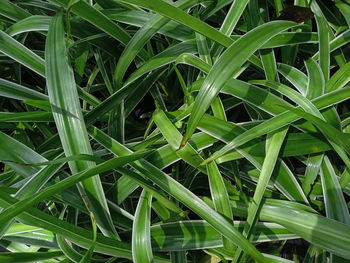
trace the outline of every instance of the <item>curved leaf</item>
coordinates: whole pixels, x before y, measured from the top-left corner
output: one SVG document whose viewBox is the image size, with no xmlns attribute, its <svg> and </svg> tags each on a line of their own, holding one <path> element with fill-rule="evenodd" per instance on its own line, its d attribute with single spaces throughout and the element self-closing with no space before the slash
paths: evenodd
<svg viewBox="0 0 350 263">
<path fill-rule="evenodd" d="M 204 82 L 195 101 L 194 108 L 191 114 L 182 144 L 186 143 L 192 135 L 200 119 L 208 108 L 213 99 L 220 91 L 227 80 L 232 76 L 233 72 L 239 68 L 249 57 L 267 41 L 275 35 L 285 30 L 294 26 L 296 24 L 289 22 L 272 22 L 260 26 L 254 29 L 235 42 L 226 50 L 215 64 L 209 73 Z"/>
</svg>

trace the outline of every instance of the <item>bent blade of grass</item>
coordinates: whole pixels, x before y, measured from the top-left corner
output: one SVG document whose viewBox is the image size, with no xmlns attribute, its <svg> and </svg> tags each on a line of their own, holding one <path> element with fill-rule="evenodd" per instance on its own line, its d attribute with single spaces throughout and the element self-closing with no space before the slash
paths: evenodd
<svg viewBox="0 0 350 263">
<path fill-rule="evenodd" d="M 8 252 L 2 252 L 0 255 L 0 260 L 1 262 L 12 263 L 17 263 L 36 262 L 51 259 L 61 257 L 64 255 L 61 251 L 55 251 L 53 252 L 20 252 L 16 253 Z"/>
<path fill-rule="evenodd" d="M 151 227 L 152 245 L 153 248 L 158 251 L 182 251 L 203 248 L 222 247 L 222 235 L 211 226 L 205 220 L 185 220 L 174 222 L 166 223 L 155 225 Z M 258 243 L 270 240 L 274 240 L 293 239 L 298 237 L 279 225 L 274 223 L 257 223 L 256 227 L 253 234 L 253 241 Z M 234 227 L 242 231 L 245 221 L 234 221 Z M 192 233 L 196 233 L 196 235 L 192 235 Z"/>
<path fill-rule="evenodd" d="M 132 151 L 123 145 L 100 130 L 94 127 L 91 127 L 88 129 L 90 134 L 94 139 L 111 152 L 119 156 L 128 156 L 133 153 Z M 133 180 L 135 180 L 138 185 L 140 185 L 153 195 L 156 198 L 166 207 L 172 211 L 180 214 L 185 212 L 181 209 L 171 201 L 166 198 L 156 191 L 153 186 L 147 187 L 151 184 L 136 173 L 129 170 L 125 169 L 121 172 L 128 176 Z M 131 166 L 143 174 L 147 177 L 150 172 L 149 169 L 152 169 L 153 174 L 161 174 L 163 173 L 160 169 L 156 168 L 146 161 L 144 160 L 140 160 L 130 164 Z M 127 183 L 128 180 L 123 180 Z"/>
<path fill-rule="evenodd" d="M 156 110 L 153 114 L 153 119 L 159 129 L 164 137 L 179 157 L 189 164 L 205 173 L 207 173 L 205 169 L 199 166 L 203 159 L 195 149 L 191 145 L 187 145 L 179 149 L 182 136 L 180 132 L 177 129 L 167 117 L 163 110 Z"/>
<path fill-rule="evenodd" d="M 350 39 L 350 30 L 346 30 L 330 41 L 330 51 L 332 52 L 337 50 L 345 45 L 349 43 Z M 316 52 L 313 56 L 312 58 L 316 60 L 320 59 L 319 58 L 319 52 Z M 330 32 L 332 32 L 331 30 Z"/>
<path fill-rule="evenodd" d="M 155 0 L 151 2 L 144 0 L 115 0 L 118 2 L 135 4 L 165 16 L 186 26 L 201 34 L 211 40 L 218 42 L 221 46 L 227 47 L 231 45 L 233 41 L 231 38 L 223 34 L 217 30 L 200 20 L 188 14 L 175 6 L 165 2 L 161 0 Z M 250 61 L 259 67 L 261 67 L 261 64 L 258 58 L 253 55 Z"/>
<path fill-rule="evenodd" d="M 176 151 L 179 146 L 178 142 L 179 142 L 181 138 L 181 134 L 171 122 L 167 117 L 163 111 L 158 110 L 153 113 L 153 119 L 160 131 L 179 157 L 183 160 L 196 168 L 202 161 L 202 158 L 194 148 L 189 144 L 186 145 L 182 148 Z M 215 210 L 222 215 L 229 221 L 233 219 L 232 211 L 231 211 L 229 203 L 229 198 L 225 184 L 221 175 L 218 168 L 215 163 L 211 163 L 206 166 L 206 171 L 200 168 L 197 168 L 203 172 L 208 174 L 210 190 L 215 206 Z M 223 238 L 224 247 L 228 249 L 234 249 L 233 243 L 225 238 Z"/>
<path fill-rule="evenodd" d="M 323 139 L 316 138 L 315 134 L 301 133 L 289 133 L 285 142 L 282 153 L 282 157 L 287 157 L 313 154 L 317 153 L 321 153 L 327 151 L 331 149 L 331 147 L 327 141 Z M 264 157 L 265 153 L 263 146 L 263 142 L 255 141 L 245 146 L 240 147 L 240 151 L 242 150 L 256 157 Z M 229 153 L 217 159 L 217 163 L 222 163 L 243 158 L 245 157 L 239 153 L 235 151 L 236 152 Z M 211 129 L 211 127 L 207 128 L 205 128 L 209 133 L 212 129 L 211 135 L 216 137 L 220 136 L 220 132 L 217 132 L 217 128 Z M 202 129 L 200 124 L 198 129 Z M 224 139 L 224 133 L 221 133 Z"/>
<path fill-rule="evenodd" d="M 300 93 L 305 96 L 307 91 L 308 80 L 307 76 L 304 73 L 297 69 L 289 65 L 281 63 L 278 63 L 278 70 L 289 82 L 295 86 Z"/>
<path fill-rule="evenodd" d="M 151 244 L 150 223 L 150 219 L 152 199 L 152 195 L 146 191 L 144 189 L 139 197 L 139 201 L 136 209 L 134 223 L 133 221 L 132 238 L 131 244 L 132 242 L 133 261 L 136 263 L 149 263 L 153 262 L 153 256 Z"/>
<path fill-rule="evenodd" d="M 144 172 L 145 176 L 160 187 L 164 191 L 172 196 L 184 204 L 204 219 L 228 239 L 237 245 L 242 247 L 242 249 L 252 256 L 257 262 L 267 262 L 265 258 L 256 249 L 248 240 L 244 239 L 242 235 L 236 230 L 233 227 L 227 220 L 207 205 L 201 199 L 179 183 L 177 181 L 166 174 L 153 165 L 140 159 L 140 165 Z M 119 154 L 125 155 L 130 154 L 130 150 L 126 150 L 125 147 L 116 141 L 114 141 L 116 145 L 115 150 L 118 150 Z"/>
<path fill-rule="evenodd" d="M 350 226 L 334 220 L 325 217 L 316 213 L 311 207 L 299 204 L 299 203 L 281 200 L 266 199 L 262 207 L 260 213 L 260 220 L 263 221 L 273 222 L 281 225 L 293 233 L 294 233 L 313 244 L 323 248 L 347 259 L 350 259 L 350 252 L 348 248 L 350 243 L 348 236 L 350 235 Z M 236 215 L 244 218 L 247 216 L 248 204 L 242 203 L 244 202 L 231 201 L 232 209 L 234 209 Z M 205 199 L 207 203 L 211 204 L 211 200 Z"/>
<path fill-rule="evenodd" d="M 10 219 L 16 216 L 25 210 L 30 208 L 35 204 L 52 196 L 57 193 L 66 189 L 84 180 L 92 177 L 99 173 L 111 170 L 124 165 L 141 158 L 149 153 L 136 153 L 131 155 L 120 157 L 113 158 L 100 164 L 81 172 L 79 172 L 39 192 L 16 203 L 2 212 L 0 215 L 0 225 L 3 224 Z"/>
<path fill-rule="evenodd" d="M 39 171 L 39 167 L 26 166 L 18 165 L 16 162 L 23 163 L 35 163 L 44 162 L 48 160 L 34 151 L 30 148 L 9 136 L 2 132 L 0 132 L 0 139 L 1 143 L 0 152 L 0 160 L 9 160 L 16 161 L 6 164 L 9 166 L 15 171 L 23 176 L 28 177 Z"/>
<path fill-rule="evenodd" d="M 305 62 L 305 64 L 308 74 L 308 83 L 306 97 L 310 99 L 313 99 L 318 97 L 324 94 L 325 90 L 325 81 L 323 73 L 321 68 L 316 62 L 316 61 L 311 58 Z"/>
<path fill-rule="evenodd" d="M 220 140 L 224 142 L 224 143 L 228 143 L 237 136 L 246 131 L 243 128 L 228 122 L 220 120 L 214 117 L 205 114 L 199 123 L 198 128 L 211 136 Z M 274 183 L 277 189 L 283 193 L 287 198 L 291 200 L 295 200 L 303 202 L 308 203 L 307 199 L 304 194 L 298 182 L 295 177 L 291 172 L 286 164 L 282 161 L 279 169 L 277 178 L 275 179 Z M 265 155 L 265 151 L 262 148 L 262 154 L 256 155 L 252 153 L 243 146 L 238 149 L 238 152 L 244 156 L 248 160 L 258 169 L 260 170 L 262 166 L 263 162 L 263 156 Z M 178 153 L 182 149 L 187 148 L 187 145 L 177 151 Z M 249 149 L 249 145 L 247 148 Z"/>
<path fill-rule="evenodd" d="M 129 42 L 131 38 L 126 31 L 111 20 L 97 9 L 90 5 L 84 1 L 79 1 L 71 7 L 73 12 L 82 18 L 108 34 L 114 38 L 118 41 L 125 45 Z M 70 0 L 52 0 L 52 1 L 61 5 L 65 7 L 68 7 L 70 3 Z M 148 57 L 146 51 L 140 53 L 141 57 L 145 59 Z"/>
<path fill-rule="evenodd" d="M 225 217 L 230 221 L 233 220 L 233 215 L 232 210 L 230 206 L 229 198 L 225 184 L 221 174 L 215 162 L 212 162 L 207 165 L 207 172 L 209 180 L 209 185 L 212 198 L 214 205 L 216 211 Z M 234 244 L 225 238 L 223 238 L 223 242 L 224 248 L 230 250 L 234 250 L 235 248 Z"/>
<path fill-rule="evenodd" d="M 254 127 L 240 135 L 235 138 L 226 145 L 203 162 L 202 165 L 220 157 L 232 149 L 240 146 L 249 141 L 265 134 L 274 130 L 276 130 L 297 120 L 301 117 L 293 112 L 284 112 Z M 350 95 L 350 88 L 346 88 L 323 95 L 319 97 L 312 101 L 316 107 L 316 108 L 321 109 L 328 107 L 333 104 L 341 102 L 348 99 Z M 281 107 L 286 108 L 286 105 Z M 331 128 L 335 129 L 334 127 Z M 290 107 L 287 108 L 290 109 Z"/>
<path fill-rule="evenodd" d="M 121 2 L 133 4 L 140 6 L 153 11 L 156 13 L 160 14 L 178 22 L 186 26 L 191 28 L 197 32 L 215 41 L 217 41 L 224 46 L 228 46 L 232 43 L 231 39 L 214 28 L 210 26 L 202 21 L 190 15 L 176 6 L 161 0 L 155 0 L 151 1 L 143 0 L 116 0 L 117 2 Z"/>
<path fill-rule="evenodd" d="M 38 169 L 38 172 L 31 176 L 29 180 L 24 183 L 14 196 L 14 197 L 19 199 L 21 200 L 27 198 L 41 190 L 48 181 L 51 178 L 55 175 L 64 164 L 65 163 L 58 163 L 60 164 L 56 164 L 50 165 L 41 169 Z M 2 237 L 7 231 L 9 227 L 13 224 L 14 220 L 12 219 L 10 220 L 9 220 L 5 223 L 0 225 L 0 237 Z M 62 157 L 63 155 L 64 154 L 59 154 L 56 159 Z"/>
<path fill-rule="evenodd" d="M 119 87 L 123 79 L 125 73 L 127 69 L 131 63 L 138 53 L 142 48 L 157 32 L 160 29 L 169 22 L 170 19 L 159 15 L 157 15 L 146 23 L 142 28 L 137 31 L 128 43 L 123 51 L 123 52 L 118 60 L 118 62 L 114 72 L 114 80 L 116 83 L 117 87 Z M 175 3 L 175 6 L 181 10 L 189 8 L 193 5 L 198 3 L 198 1 L 190 0 L 182 0 Z"/>
<path fill-rule="evenodd" d="M 32 15 L 25 10 L 14 4 L 9 1 L 5 0 L 0 0 L 0 14 L 12 20 L 17 21 L 18 21 L 27 17 L 31 16 Z"/>
<path fill-rule="evenodd" d="M 3 79 L 0 78 L 0 96 L 20 100 L 48 100 L 48 96 L 44 94 L 16 83 Z"/>
<path fill-rule="evenodd" d="M 35 111 L 33 112 L 17 112 L 13 113 L 9 112 L 0 112 L 0 122 L 51 122 L 53 121 L 52 114 L 47 112 L 39 111 Z"/>
<path fill-rule="evenodd" d="M 91 232 L 87 230 L 80 227 L 75 226 L 67 222 L 61 220 L 53 216 L 51 216 L 33 207 L 29 213 L 25 211 L 18 216 L 18 220 L 21 222 L 46 229 L 62 236 L 68 239 L 79 246 L 88 249 L 91 244 Z M 98 234 L 96 246 L 96 251 L 102 253 L 118 257 L 127 258 L 132 259 L 131 250 L 130 246 L 126 243 L 115 240 L 116 239 L 107 238 Z M 17 202 L 17 199 L 14 198 L 1 192 L 0 195 L 0 205 L 5 208 L 9 207 Z"/>
<path fill-rule="evenodd" d="M 213 98 L 217 96 L 226 81 L 231 78 L 233 73 L 246 62 L 253 53 L 266 42 L 274 36 L 283 31 L 294 26 L 296 23 L 275 21 L 276 22 L 267 23 L 254 29 L 232 44 L 222 55 L 212 68 L 205 80 L 196 98 L 193 110 L 190 116 L 185 134 L 183 138 L 182 145 L 186 143 L 192 135 L 196 128 L 201 118 L 208 108 Z"/>
<path fill-rule="evenodd" d="M 190 41 L 185 41 L 170 47 L 153 57 L 147 61 L 135 71 L 131 73 L 127 80 L 124 84 L 124 87 L 130 84 L 135 81 L 143 75 L 151 71 L 174 62 L 180 56 L 185 53 L 197 53 L 196 44 L 195 40 L 188 40 Z"/>
<path fill-rule="evenodd" d="M 310 192 L 314 184 L 319 172 L 322 160 L 323 160 L 324 154 L 322 153 L 320 154 L 314 155 L 310 155 L 306 163 L 305 179 L 302 183 L 302 187 L 305 194 L 305 195 L 309 195 Z"/>
<path fill-rule="evenodd" d="M 287 45 L 291 45 L 307 43 L 317 43 L 318 41 L 318 37 L 317 33 L 313 32 L 288 32 L 280 34 L 274 37 L 265 44 L 262 48 L 271 48 L 282 47 Z"/>
<path fill-rule="evenodd" d="M 284 128 L 280 130 L 268 135 L 266 142 L 266 154 L 261 170 L 257 185 L 255 189 L 253 198 L 249 206 L 248 211 L 248 215 L 246 223 L 243 230 L 243 234 L 251 241 L 252 234 L 259 216 L 259 210 L 261 206 L 264 194 L 267 186 L 270 181 L 271 176 L 275 168 L 279 153 L 283 142 L 289 128 Z M 241 258 L 242 250 L 238 249 L 235 253 L 235 260 Z"/>
<path fill-rule="evenodd" d="M 151 171 L 151 167 L 149 167 L 150 172 L 147 177 L 156 184 L 162 189 L 192 210 L 214 227 L 218 231 L 228 239 L 234 243 L 239 246 L 248 254 L 258 262 L 269 262 L 258 250 L 235 229 L 232 224 L 202 201 L 199 197 L 194 194 L 171 177 L 163 173 L 156 174 Z"/>
<path fill-rule="evenodd" d="M 62 14 L 58 14 L 52 20 L 45 45 L 47 86 L 53 114 L 60 138 L 66 156 L 81 154 L 87 154 L 92 155 L 92 150 L 88 138 L 86 129 L 81 110 L 74 78 L 68 59 L 68 54 L 65 42 L 65 37 Z M 83 181 L 80 185 L 81 195 L 87 195 L 92 209 L 96 215 L 98 225 L 103 233 L 110 236 L 118 237 L 113 225 L 111 217 L 108 208 L 101 182 L 99 177 L 96 176 Z M 80 161 L 69 162 L 72 173 L 77 173 L 95 166 L 94 162 Z"/>
<path fill-rule="evenodd" d="M 329 158 L 325 156 L 322 163 L 321 168 L 321 179 L 323 194 L 325 199 L 324 199 L 327 217 L 341 222 L 345 224 L 350 225 L 350 216 L 348 208 L 338 180 Z"/>
<path fill-rule="evenodd" d="M 330 72 L 330 40 L 328 24 L 326 19 L 322 13 L 321 9 L 320 8 L 316 2 L 311 2 L 310 6 L 312 10 L 315 15 L 316 22 L 317 24 L 317 29 L 319 41 L 319 63 L 322 70 L 325 81 L 328 81 Z"/>
<path fill-rule="evenodd" d="M 233 2 L 222 24 L 219 31 L 228 36 L 230 36 L 235 28 L 247 5 L 249 1 L 245 0 L 239 0 Z M 221 53 L 222 49 L 223 48 L 216 44 L 213 44 L 212 49 L 211 48 L 212 52 L 214 58 L 215 58 Z"/>
<path fill-rule="evenodd" d="M 298 210 L 291 210 L 282 208 L 274 208 L 270 207 L 269 216 L 271 221 L 281 224 L 294 233 L 299 235 L 306 240 L 337 255 L 341 256 L 348 259 L 350 258 L 350 254 L 348 249 L 344 250 L 347 242 L 345 236 L 349 234 L 350 229 L 348 225 L 335 221 L 319 215 Z M 262 215 L 265 212 L 261 211 Z"/>
<path fill-rule="evenodd" d="M 335 90 L 343 88 L 350 80 L 350 62 L 349 62 L 344 65 L 337 71 L 336 71 L 326 83 L 326 85 L 325 89 L 327 93 Z"/>
<path fill-rule="evenodd" d="M 112 10 L 103 10 L 102 12 L 110 18 L 119 22 L 138 27 L 142 28 L 153 19 L 158 15 L 150 13 L 144 11 L 132 10 L 126 10 L 128 11 L 122 10 L 114 9 Z M 193 30 L 190 29 L 174 21 L 170 21 L 158 29 L 157 33 L 158 33 L 178 41 L 184 41 L 189 40 L 193 38 Z"/>
<path fill-rule="evenodd" d="M 0 30 L 0 51 L 11 58 L 23 65 L 27 67 L 38 74 L 43 77 L 45 76 L 45 65 L 44 60 L 22 44 L 7 34 Z"/>
<path fill-rule="evenodd" d="M 21 20 L 7 28 L 6 33 L 13 37 L 14 36 L 25 32 L 48 31 L 49 26 L 52 18 L 47 16 L 35 15 L 33 15 L 28 17 Z"/>
<path fill-rule="evenodd" d="M 293 89 L 287 86 L 275 81 L 265 80 L 252 80 L 251 83 L 256 84 L 261 84 L 274 89 L 279 92 L 283 95 L 286 96 L 292 100 L 307 112 L 316 116 L 323 118 L 322 114 L 319 111 L 314 105 L 313 103 L 299 93 Z"/>
<path fill-rule="evenodd" d="M 283 106 L 283 107 L 296 114 L 305 119 L 306 119 L 311 122 L 320 129 L 320 130 L 329 141 L 334 143 L 338 146 L 340 147 L 348 153 L 350 153 L 350 135 L 342 132 L 335 128 L 331 125 L 322 119 L 311 114 L 296 108 L 292 108 Z"/>
</svg>

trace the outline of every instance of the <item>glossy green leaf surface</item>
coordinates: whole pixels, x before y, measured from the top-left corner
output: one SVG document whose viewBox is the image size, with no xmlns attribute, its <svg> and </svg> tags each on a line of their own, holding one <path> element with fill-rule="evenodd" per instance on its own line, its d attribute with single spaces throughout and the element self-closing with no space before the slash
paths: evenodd
<svg viewBox="0 0 350 263">
<path fill-rule="evenodd" d="M 20 1 L 0 0 L 0 262 L 85 263 L 120 262 L 199 263 L 230 262 L 234 263 L 269 262 L 337 263 L 349 261 L 350 129 L 349 97 L 350 66 L 349 61 L 350 25 L 348 0 L 327 1 L 189 0 L 48 0 Z"/>
<path fill-rule="evenodd" d="M 194 109 L 191 115 L 184 139 L 184 143 L 191 137 L 200 119 L 208 107 L 213 98 L 217 95 L 225 82 L 232 76 L 233 72 L 239 68 L 263 43 L 267 41 L 275 35 L 295 25 L 289 22 L 276 22 L 269 25 L 267 24 L 261 26 L 251 31 L 243 37 L 238 40 L 227 49 L 213 67 L 206 78 L 199 92 L 194 105 Z"/>
<path fill-rule="evenodd" d="M 46 44 L 46 72 L 49 95 L 51 106 L 64 151 L 67 156 L 78 154 L 91 154 L 92 152 L 88 139 L 85 125 L 79 103 L 77 91 L 75 85 L 74 77 L 68 62 L 68 55 L 65 42 L 64 30 L 63 26 L 62 15 L 58 14 L 52 21 L 50 27 Z M 82 182 L 81 195 L 87 195 L 90 200 L 92 208 L 96 216 L 98 224 L 105 234 L 111 236 L 116 236 L 102 188 L 99 178 L 95 176 L 87 180 Z M 70 163 L 70 168 L 73 173 L 77 173 L 94 166 L 93 162 L 76 161 Z"/>
</svg>

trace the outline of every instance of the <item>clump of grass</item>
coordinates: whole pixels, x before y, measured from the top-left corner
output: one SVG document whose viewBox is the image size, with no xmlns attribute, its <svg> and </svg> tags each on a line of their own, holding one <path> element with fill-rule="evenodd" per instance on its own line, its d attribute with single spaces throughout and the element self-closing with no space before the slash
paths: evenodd
<svg viewBox="0 0 350 263">
<path fill-rule="evenodd" d="M 0 0 L 0 159 L 2 163 L 0 178 L 0 262 L 229 262 L 320 262 L 344 262 L 350 259 L 349 171 L 350 167 L 349 100 L 350 95 L 349 22 L 350 6 L 344 1 L 297 1 L 298 7 L 284 1 L 237 1 L 90 0 L 12 1 Z"/>
</svg>

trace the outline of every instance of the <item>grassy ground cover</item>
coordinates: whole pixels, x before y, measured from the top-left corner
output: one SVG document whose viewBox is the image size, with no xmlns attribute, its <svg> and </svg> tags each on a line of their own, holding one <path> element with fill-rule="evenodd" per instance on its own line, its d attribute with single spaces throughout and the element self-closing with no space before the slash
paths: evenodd
<svg viewBox="0 0 350 263">
<path fill-rule="evenodd" d="M 0 262 L 81 262 L 160 262 L 164 263 L 267 262 L 333 263 L 350 262 L 350 134 L 350 88 L 348 84 L 350 77 L 350 3 L 345 0 L 328 1 L 188 0 L 32 0 L 18 1 L 0 0 L 0 248 Z"/>
</svg>

